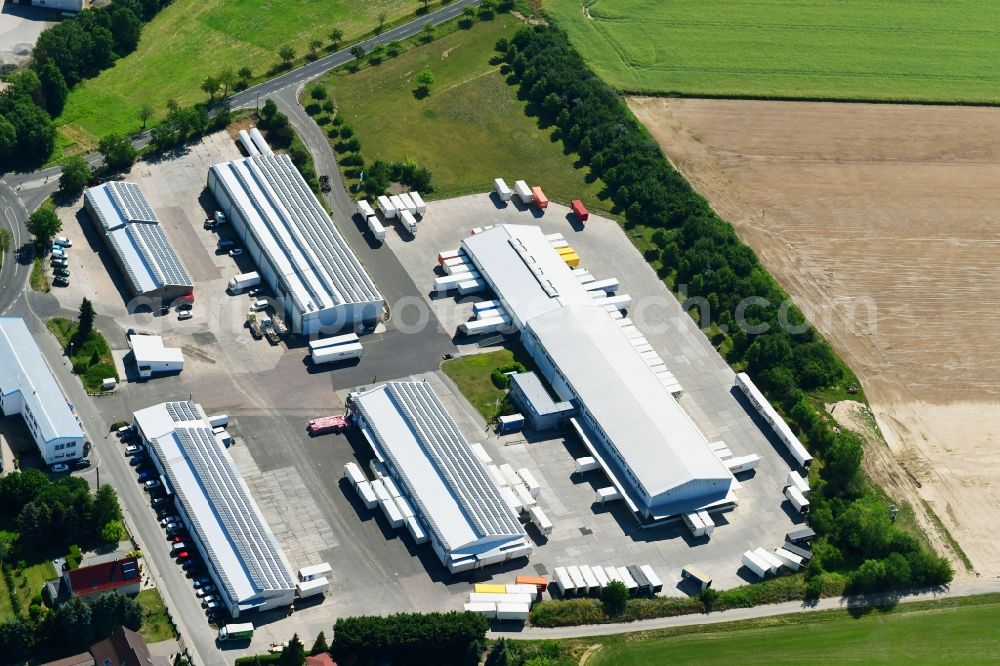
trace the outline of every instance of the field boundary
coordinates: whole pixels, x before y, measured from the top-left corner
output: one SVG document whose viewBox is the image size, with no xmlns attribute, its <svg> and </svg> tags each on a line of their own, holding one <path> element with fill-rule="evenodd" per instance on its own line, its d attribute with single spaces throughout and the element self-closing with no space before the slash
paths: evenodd
<svg viewBox="0 0 1000 666">
<path fill-rule="evenodd" d="M 651 91 L 640 89 L 616 89 L 620 97 L 651 97 L 673 99 L 695 99 L 749 101 L 804 102 L 850 104 L 907 105 L 942 107 L 952 106 L 994 108 L 1000 107 L 1000 102 L 950 101 L 919 99 L 900 99 L 849 97 L 823 97 L 819 96 L 753 95 L 698 93 L 686 93 L 675 91 Z"/>
</svg>

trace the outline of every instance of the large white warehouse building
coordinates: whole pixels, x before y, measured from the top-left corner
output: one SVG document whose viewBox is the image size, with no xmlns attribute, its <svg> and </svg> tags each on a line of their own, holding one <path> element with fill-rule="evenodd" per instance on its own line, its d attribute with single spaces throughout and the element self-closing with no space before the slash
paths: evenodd
<svg viewBox="0 0 1000 666">
<path fill-rule="evenodd" d="M 383 298 L 366 271 L 287 155 L 262 154 L 211 166 L 208 176 L 208 187 L 256 264 L 262 276 L 284 303 L 285 317 L 295 332 L 305 335 L 334 332 L 349 325 L 378 323 L 382 316 Z"/>
<path fill-rule="evenodd" d="M 655 352 L 643 351 L 646 346 L 634 326 L 602 301 L 607 300 L 603 293 L 589 292 L 538 227 L 500 225 L 465 238 L 461 246 L 521 333 L 524 345 L 560 399 L 573 403 L 579 414 L 570 421 L 644 526 L 676 518 L 685 513 L 701 510 L 720 510 L 734 505 L 733 476 L 713 452 L 706 439 L 673 396 L 680 389 Z"/>
<path fill-rule="evenodd" d="M 0 408 L 5 416 L 21 415 L 33 437 L 46 464 L 72 461 L 84 456 L 84 434 L 78 420 L 22 318 L 2 317 L 0 321 Z"/>
<path fill-rule="evenodd" d="M 364 435 L 378 460 L 384 465 L 400 490 L 414 508 L 435 552 L 446 567 L 455 573 L 529 555 L 532 550 L 517 516 L 504 500 L 498 488 L 431 387 L 424 382 L 391 382 L 366 391 L 351 393 L 348 403 L 352 418 Z"/>
<path fill-rule="evenodd" d="M 155 213 L 137 184 L 123 181 L 111 181 L 86 190 L 84 200 L 85 209 L 112 252 L 134 295 L 160 301 L 169 306 L 176 299 L 190 295 L 193 290 L 193 282 L 185 266 L 166 236 Z"/>
<path fill-rule="evenodd" d="M 295 584 L 290 565 L 225 446 L 216 438 L 201 405 L 191 402 L 167 402 L 134 412 L 134 422 L 168 491 L 173 494 L 177 512 L 184 522 L 226 606 L 233 617 L 290 605 L 295 599 Z"/>
</svg>

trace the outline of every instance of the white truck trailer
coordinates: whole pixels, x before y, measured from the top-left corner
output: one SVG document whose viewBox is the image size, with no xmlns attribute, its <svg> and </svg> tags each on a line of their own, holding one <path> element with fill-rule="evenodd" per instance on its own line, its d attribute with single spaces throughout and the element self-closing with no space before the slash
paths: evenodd
<svg viewBox="0 0 1000 666">
<path fill-rule="evenodd" d="M 787 479 L 786 484 L 794 487 L 798 489 L 800 493 L 804 496 L 808 494 L 810 489 L 809 487 L 808 480 L 801 475 L 797 470 L 790 470 Z"/>
<path fill-rule="evenodd" d="M 776 574 L 783 565 L 782 561 L 762 547 L 758 547 L 752 552 L 757 556 L 759 560 L 767 564 L 771 574 Z"/>
<path fill-rule="evenodd" d="M 784 494 L 795 510 L 802 515 L 808 514 L 810 507 L 808 499 L 794 486 L 788 486 L 785 490 Z"/>
<path fill-rule="evenodd" d="M 600 465 L 595 458 L 588 456 L 584 457 L 578 458 L 575 459 L 575 473 L 583 473 L 599 469 Z"/>
<path fill-rule="evenodd" d="M 410 235 L 415 235 L 417 228 L 417 221 L 410 211 L 404 208 L 404 209 L 399 210 L 398 215 L 400 222 Z"/>
<path fill-rule="evenodd" d="M 502 178 L 496 178 L 494 181 L 494 191 L 500 199 L 500 200 L 505 202 L 510 200 L 513 195 L 513 191 L 510 189 Z"/>
<path fill-rule="evenodd" d="M 496 619 L 499 621 L 515 621 L 522 622 L 528 619 L 530 612 L 530 603 L 502 603 L 497 603 Z"/>
<path fill-rule="evenodd" d="M 367 510 L 372 510 L 376 508 L 378 504 L 378 501 L 370 481 L 362 481 L 355 486 L 355 489 Z"/>
<path fill-rule="evenodd" d="M 515 192 L 522 204 L 531 204 L 533 200 L 533 194 L 530 188 L 525 181 L 521 180 L 515 181 Z"/>
<path fill-rule="evenodd" d="M 730 458 L 724 461 L 731 474 L 737 474 L 754 470 L 757 468 L 760 462 L 760 457 L 756 454 L 748 454 L 750 455 Z"/>
<path fill-rule="evenodd" d="M 321 594 L 325 594 L 329 589 L 330 585 L 329 580 L 325 577 L 320 577 L 302 582 L 296 584 L 296 596 L 301 599 L 310 597 Z"/>
<path fill-rule="evenodd" d="M 370 203 L 366 200 L 362 199 L 357 202 L 357 211 L 360 216 L 365 219 L 375 215 L 375 213 Z"/>
<path fill-rule="evenodd" d="M 407 208 L 403 202 L 399 195 L 389 195 L 389 200 L 392 205 L 395 209 L 397 213 L 397 215 L 401 214 L 405 210 L 407 210 Z"/>
<path fill-rule="evenodd" d="M 368 227 L 374 238 L 380 242 L 385 241 L 386 232 L 385 228 L 375 215 L 373 215 L 366 218 Z"/>
<path fill-rule="evenodd" d="M 745 551 L 741 557 L 741 561 L 744 566 L 762 579 L 767 575 L 770 569 L 769 564 L 763 561 L 752 551 Z"/>
<path fill-rule="evenodd" d="M 383 195 L 376 198 L 376 203 L 384 218 L 389 219 L 395 218 L 397 214 L 397 207 L 392 202 L 389 197 Z"/>
<path fill-rule="evenodd" d="M 693 536 L 698 537 L 705 536 L 706 532 L 706 526 L 697 512 L 683 514 L 682 517 L 683 521 Z"/>
<path fill-rule="evenodd" d="M 553 571 L 553 582 L 560 596 L 565 597 L 570 597 L 575 596 L 576 591 L 576 587 L 568 573 L 566 567 L 556 567 Z"/>
<path fill-rule="evenodd" d="M 409 193 L 403 192 L 398 195 L 406 210 L 408 210 L 411 214 L 415 214 L 417 209 L 415 203 L 412 199 Z"/>
<path fill-rule="evenodd" d="M 516 471 L 518 476 L 528 490 L 532 497 L 537 498 L 540 494 L 541 487 L 528 468 L 521 468 Z"/>
<path fill-rule="evenodd" d="M 312 363 L 315 365 L 352 359 L 360 359 L 363 355 L 363 346 L 359 343 L 351 343 L 351 344 L 328 346 L 311 352 Z"/>
<path fill-rule="evenodd" d="M 781 442 L 785 445 L 789 452 L 799 465 L 806 468 L 811 464 L 812 457 L 791 430 L 787 424 L 765 398 L 746 373 L 740 373 L 736 375 L 735 384 L 745 395 L 756 411 L 771 427 Z"/>
<path fill-rule="evenodd" d="M 410 191 L 409 194 L 416 207 L 415 214 L 422 216 L 426 213 L 427 208 L 426 204 L 418 191 Z"/>
<path fill-rule="evenodd" d="M 795 554 L 781 547 L 774 550 L 774 556 L 778 559 L 782 561 L 783 565 L 793 571 L 799 571 L 804 564 L 802 558 Z"/>
<path fill-rule="evenodd" d="M 261 278 L 258 272 L 255 271 L 236 275 L 229 280 L 227 289 L 233 293 L 237 293 L 246 289 L 259 286 L 261 282 Z"/>
<path fill-rule="evenodd" d="M 537 528 L 542 535 L 550 535 L 554 527 L 552 523 L 542 509 L 542 508 L 536 505 L 530 508 L 528 512 L 530 520 Z"/>
</svg>

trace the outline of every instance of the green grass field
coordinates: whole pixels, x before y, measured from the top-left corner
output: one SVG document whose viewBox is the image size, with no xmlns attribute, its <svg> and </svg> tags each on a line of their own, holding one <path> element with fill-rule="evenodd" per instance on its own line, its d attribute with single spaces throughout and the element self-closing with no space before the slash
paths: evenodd
<svg viewBox="0 0 1000 666">
<path fill-rule="evenodd" d="M 823 663 L 905 664 L 910 663 L 994 663 L 1000 651 L 1000 633 L 989 629 L 1000 621 L 1000 597 L 993 596 L 951 600 L 945 603 L 905 604 L 890 612 L 876 611 L 855 619 L 843 611 L 787 616 L 727 625 L 713 625 L 681 629 L 678 635 L 649 637 L 639 634 L 608 642 L 588 660 L 588 666 L 621 666 L 672 663 L 738 663 L 742 664 Z"/>
<path fill-rule="evenodd" d="M 228 67 L 235 71 L 244 66 L 250 67 L 255 76 L 260 76 L 280 61 L 276 53 L 284 45 L 292 46 L 300 57 L 307 53 L 309 40 L 320 39 L 327 48 L 330 29 L 341 28 L 348 42 L 361 37 L 377 26 L 379 14 L 385 12 L 388 22 L 414 12 L 421 4 L 415 0 L 296 0 L 292 3 L 268 0 L 175 0 L 145 27 L 137 50 L 97 77 L 81 84 L 71 92 L 62 116 L 57 121 L 60 126 L 59 148 L 64 152 L 92 148 L 102 136 L 112 132 L 135 132 L 142 127 L 137 114 L 143 103 L 149 103 L 157 114 L 151 121 L 166 115 L 166 100 L 175 98 L 182 106 L 207 98 L 199 88 L 204 79 Z"/>
<path fill-rule="evenodd" d="M 168 617 L 164 603 L 157 589 L 148 589 L 140 592 L 136 597 L 144 612 L 144 618 L 140 633 L 147 643 L 153 643 L 177 637 Z"/>
<path fill-rule="evenodd" d="M 497 38 L 513 35 L 520 25 L 513 17 L 500 15 L 494 21 L 477 23 L 471 30 L 458 30 L 426 45 L 411 49 L 396 58 L 352 74 L 339 70 L 324 81 L 346 122 L 355 130 L 366 162 L 411 159 L 428 168 L 433 175 L 434 199 L 491 190 L 494 177 L 503 177 L 512 185 L 518 178 L 542 185 L 551 200 L 566 202 L 574 198 L 582 198 L 592 210 L 606 209 L 608 205 L 598 200 L 601 182 L 586 183 L 587 170 L 575 169 L 572 156 L 564 155 L 562 145 L 551 141 L 551 130 L 539 130 L 536 119 L 525 115 L 525 104 L 516 98 L 516 88 L 507 84 L 496 66 L 489 64 Z M 415 75 L 426 66 L 436 78 L 428 98 L 415 98 Z"/>
<path fill-rule="evenodd" d="M 40 594 L 45 581 L 56 577 L 56 571 L 51 561 L 45 561 L 14 572 L 14 577 L 17 595 L 20 600 L 24 614 L 27 614 L 32 599 L 36 594 Z"/>
<path fill-rule="evenodd" d="M 976 0 L 878 0 L 801 0 L 738 0 L 727 2 L 692 0 L 588 0 L 589 19 L 580 0 L 543 0 L 543 8 L 569 33 L 574 45 L 603 79 L 620 90 L 728 96 L 984 102 L 1000 103 L 1000 13 L 993 4 Z"/>
<path fill-rule="evenodd" d="M 78 372 L 85 387 L 90 393 L 101 393 L 103 378 L 114 378 L 117 382 L 119 378 L 109 344 L 102 334 L 95 329 L 91 331 L 88 337 L 82 344 L 75 339 L 78 325 L 76 320 L 56 317 L 49 320 L 46 327 L 56 336 L 64 350 L 68 350 L 72 342 L 74 346 L 72 356 L 74 371 Z"/>
<path fill-rule="evenodd" d="M 516 359 L 530 369 L 532 366 L 524 353 L 516 353 L 508 349 L 502 349 L 497 351 L 466 356 L 443 362 L 442 370 L 454 381 L 464 396 L 483 417 L 488 422 L 492 421 L 497 413 L 497 405 L 503 403 L 508 390 L 498 388 L 491 382 L 491 372 L 496 368 L 508 365 Z"/>
</svg>

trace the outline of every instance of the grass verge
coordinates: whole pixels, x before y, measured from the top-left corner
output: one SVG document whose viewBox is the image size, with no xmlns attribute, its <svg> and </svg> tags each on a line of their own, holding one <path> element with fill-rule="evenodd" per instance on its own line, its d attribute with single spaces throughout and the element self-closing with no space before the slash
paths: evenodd
<svg viewBox="0 0 1000 666">
<path fill-rule="evenodd" d="M 994 36 L 1000 27 L 1000 15 L 978 0 L 955 0 L 949 3 L 926 0 L 872 4 L 866 0 L 790 3 L 779 0 L 740 0 L 718 3 L 695 0 L 589 0 L 582 12 L 580 0 L 544 0 L 544 9 L 569 35 L 574 45 L 600 77 L 619 90 L 699 96 L 800 98 L 869 101 L 909 101 L 989 103 L 1000 102 L 1000 71 L 991 65 L 1000 57 L 1000 47 Z"/>
<path fill-rule="evenodd" d="M 3 576 L 0 574 L 0 623 L 14 617 L 14 613 L 10 597 L 10 591 Z"/>
<path fill-rule="evenodd" d="M 118 380 L 119 378 L 107 340 L 96 330 L 92 330 L 86 340 L 78 340 L 76 321 L 64 318 L 53 318 L 46 323 L 48 329 L 55 335 L 63 349 L 71 359 L 74 373 L 80 375 L 87 391 L 93 393 L 101 392 L 103 379 L 112 377 Z"/>
<path fill-rule="evenodd" d="M 141 591 L 136 598 L 143 609 L 143 624 L 139 632 L 148 644 L 175 638 L 177 635 L 171 623 L 164 604 L 159 592 L 155 588 Z"/>
<path fill-rule="evenodd" d="M 51 287 L 47 276 L 42 258 L 38 257 L 34 261 L 30 277 L 30 282 L 31 288 L 35 291 L 46 293 L 51 292 Z"/>
<path fill-rule="evenodd" d="M 494 369 L 507 365 L 515 361 L 520 362 L 530 369 L 534 366 L 525 352 L 518 347 L 517 351 L 506 349 L 480 354 L 476 354 L 445 361 L 442 365 L 442 369 L 456 384 L 461 392 L 483 417 L 489 423 L 493 422 L 502 411 L 507 399 L 507 390 L 496 387 L 491 380 L 491 374 Z"/>
<path fill-rule="evenodd" d="M 428 44 L 416 46 L 375 66 L 365 67 L 354 74 L 340 68 L 321 80 L 338 106 L 339 117 L 355 131 L 365 161 L 412 161 L 431 170 L 434 192 L 431 198 L 443 198 L 490 190 L 493 178 L 504 177 L 511 186 L 516 178 L 542 184 L 549 198 L 562 203 L 580 197 L 591 210 L 606 212 L 611 207 L 598 196 L 604 185 L 589 178 L 589 169 L 575 167 L 573 155 L 564 153 L 562 144 L 553 137 L 553 129 L 539 129 L 536 119 L 525 114 L 526 102 L 518 100 L 516 89 L 508 84 L 492 61 L 496 39 L 512 36 L 521 25 L 512 15 L 498 15 L 494 20 L 476 23 L 471 29 L 453 31 Z M 426 97 L 417 94 L 416 74 L 426 67 L 436 77 Z M 353 170 L 344 175 L 350 189 L 358 182 Z"/>
</svg>

